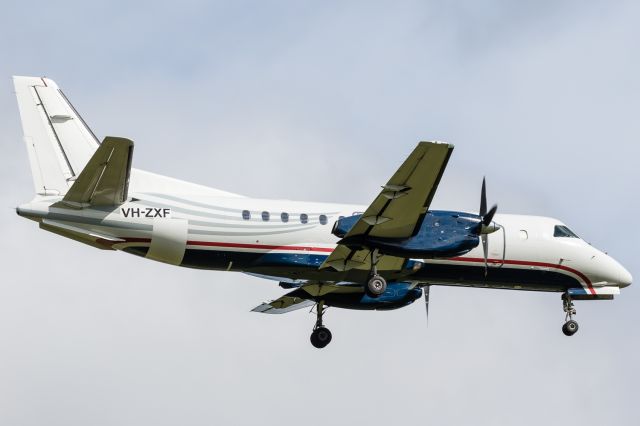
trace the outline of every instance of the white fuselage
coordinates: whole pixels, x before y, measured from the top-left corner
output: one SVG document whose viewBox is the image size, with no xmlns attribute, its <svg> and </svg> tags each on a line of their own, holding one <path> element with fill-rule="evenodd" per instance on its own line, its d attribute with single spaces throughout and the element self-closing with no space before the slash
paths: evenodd
<svg viewBox="0 0 640 426">
<path fill-rule="evenodd" d="M 52 206 L 60 197 L 41 197 L 18 208 L 19 214 L 41 222 L 41 227 L 99 247 L 122 250 L 167 263 L 196 268 L 250 272 L 283 279 L 340 281 L 364 279 L 365 271 L 340 272 L 317 268 L 336 246 L 338 239 L 331 232 L 333 224 L 340 216 L 348 216 L 364 211 L 366 206 L 244 198 L 230 194 L 193 196 L 145 192 L 131 194 L 131 200 L 116 208 L 70 210 Z M 488 236 L 489 250 L 488 266 L 486 275 L 481 245 L 460 257 L 448 259 L 427 259 L 417 268 L 389 275 L 391 279 L 413 280 L 433 284 L 458 285 L 550 291 L 564 291 L 570 287 L 581 289 L 588 295 L 612 295 L 631 283 L 631 276 L 618 262 L 579 238 L 554 237 L 554 226 L 563 224 L 557 220 L 545 217 L 499 214 L 493 219 L 501 228 Z"/>
</svg>

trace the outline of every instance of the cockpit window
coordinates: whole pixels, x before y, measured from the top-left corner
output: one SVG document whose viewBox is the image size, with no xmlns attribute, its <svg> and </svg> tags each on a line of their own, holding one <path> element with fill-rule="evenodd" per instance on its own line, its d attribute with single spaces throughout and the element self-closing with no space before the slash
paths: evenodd
<svg viewBox="0 0 640 426">
<path fill-rule="evenodd" d="M 561 225 L 556 225 L 554 229 L 554 237 L 562 237 L 575 238 L 579 238 L 576 234 L 571 231 L 568 227 Z"/>
</svg>

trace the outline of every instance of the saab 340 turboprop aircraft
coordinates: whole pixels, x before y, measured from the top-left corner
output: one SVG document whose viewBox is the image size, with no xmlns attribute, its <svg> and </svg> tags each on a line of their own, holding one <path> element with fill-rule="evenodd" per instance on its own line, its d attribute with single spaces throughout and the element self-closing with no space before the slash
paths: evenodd
<svg viewBox="0 0 640 426">
<path fill-rule="evenodd" d="M 317 317 L 310 342 L 319 349 L 331 342 L 331 332 L 322 324 L 326 306 L 366 310 L 390 310 L 407 306 L 424 295 L 428 310 L 430 285 L 441 285 L 560 292 L 566 317 L 562 330 L 568 337 L 578 331 L 573 300 L 611 299 L 632 282 L 631 274 L 611 257 L 586 243 L 559 220 L 545 217 L 496 214 L 497 206 L 487 209 L 485 186 L 483 181 L 479 213 L 428 210 L 453 149 L 451 144 L 421 141 L 369 206 L 254 199 L 132 168 L 133 141 L 111 136 L 100 142 L 55 83 L 47 78 L 13 77 L 35 188 L 35 199 L 16 208 L 19 215 L 38 222 L 40 228 L 103 250 L 119 250 L 165 263 L 192 268 L 242 272 L 278 281 L 280 286 L 291 291 L 276 300 L 259 305 L 252 311 L 266 313 L 283 313 L 315 305 Z"/>
</svg>

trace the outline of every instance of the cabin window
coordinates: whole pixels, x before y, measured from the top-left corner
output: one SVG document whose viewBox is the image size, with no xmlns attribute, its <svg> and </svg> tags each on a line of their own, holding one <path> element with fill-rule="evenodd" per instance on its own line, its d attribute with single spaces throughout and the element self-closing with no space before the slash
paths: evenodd
<svg viewBox="0 0 640 426">
<path fill-rule="evenodd" d="M 519 233 L 520 239 L 525 240 L 529 239 L 528 238 L 528 232 L 525 230 L 520 230 Z"/>
<path fill-rule="evenodd" d="M 250 211 L 246 210 L 243 210 L 242 213 L 242 218 L 245 220 L 249 220 L 251 217 Z"/>
<path fill-rule="evenodd" d="M 319 221 L 321 225 L 326 225 L 328 221 L 326 215 L 320 215 L 319 217 Z"/>
<path fill-rule="evenodd" d="M 261 215 L 263 221 L 269 221 L 270 216 L 269 212 L 265 211 L 263 211 Z"/>
<path fill-rule="evenodd" d="M 282 222 L 286 222 L 285 223 L 289 221 L 289 214 L 285 212 L 282 212 L 281 214 L 281 218 Z"/>
<path fill-rule="evenodd" d="M 561 225 L 556 225 L 554 228 L 554 237 L 579 238 L 576 234 L 571 231 L 568 227 Z"/>
<path fill-rule="evenodd" d="M 303 213 L 303 214 L 300 215 L 300 222 L 304 224 L 308 223 L 308 215 Z"/>
</svg>

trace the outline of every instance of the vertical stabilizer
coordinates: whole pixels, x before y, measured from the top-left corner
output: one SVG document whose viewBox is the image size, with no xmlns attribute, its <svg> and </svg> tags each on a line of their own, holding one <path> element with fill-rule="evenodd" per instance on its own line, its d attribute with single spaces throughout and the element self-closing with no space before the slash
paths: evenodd
<svg viewBox="0 0 640 426">
<path fill-rule="evenodd" d="M 22 124 L 25 142 L 29 157 L 36 193 L 42 195 L 64 195 L 99 146 L 97 139 L 55 83 L 47 78 L 14 76 L 13 78 Z"/>
</svg>

